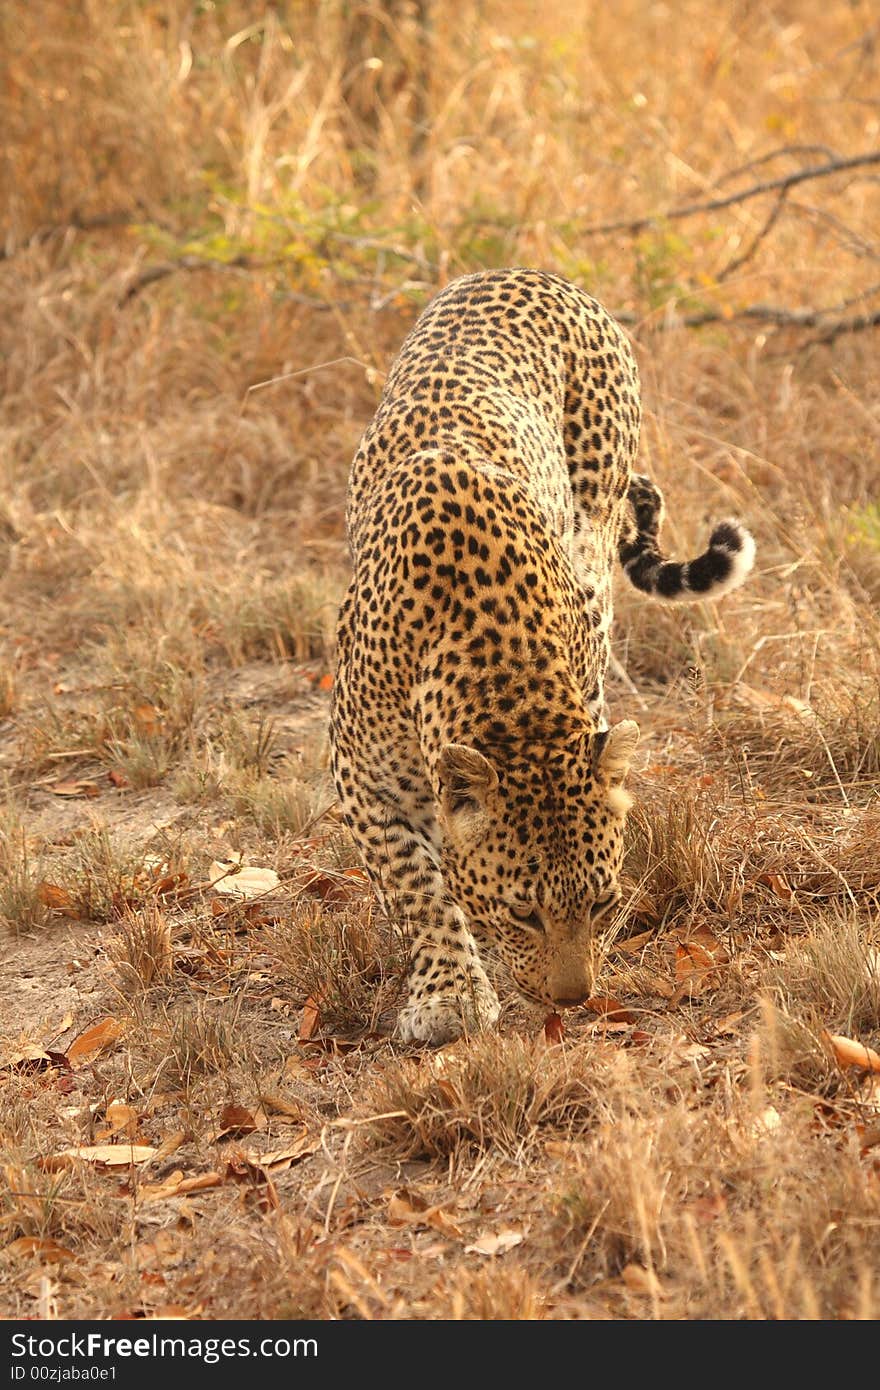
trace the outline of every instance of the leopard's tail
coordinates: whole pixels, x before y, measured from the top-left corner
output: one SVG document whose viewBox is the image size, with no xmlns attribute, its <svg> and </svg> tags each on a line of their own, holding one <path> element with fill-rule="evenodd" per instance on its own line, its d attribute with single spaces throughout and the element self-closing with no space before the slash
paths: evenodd
<svg viewBox="0 0 880 1390">
<path fill-rule="evenodd" d="M 662 493 L 651 480 L 635 474 L 630 481 L 628 493 L 628 510 L 618 548 L 620 561 L 631 583 L 638 589 L 664 601 L 691 601 L 708 597 L 717 598 L 740 585 L 753 567 L 756 543 L 748 530 L 738 521 L 730 519 L 717 523 L 711 533 L 707 549 L 696 558 L 681 562 L 668 559 L 659 548 L 659 533 L 664 511 Z"/>
</svg>

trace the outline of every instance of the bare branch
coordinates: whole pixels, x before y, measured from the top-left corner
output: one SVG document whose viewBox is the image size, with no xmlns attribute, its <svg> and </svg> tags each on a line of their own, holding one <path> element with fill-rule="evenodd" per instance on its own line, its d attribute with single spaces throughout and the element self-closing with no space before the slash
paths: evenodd
<svg viewBox="0 0 880 1390">
<path fill-rule="evenodd" d="M 752 259 L 761 243 L 773 228 L 781 213 L 788 195 L 788 188 L 782 188 L 768 216 L 760 230 L 756 233 L 747 249 L 740 255 L 729 262 L 719 273 L 716 278 L 720 282 L 724 281 Z"/>
<path fill-rule="evenodd" d="M 833 148 L 823 145 L 797 144 L 782 146 L 723 173 L 714 183 L 713 187 L 719 187 L 735 178 L 751 172 L 779 158 L 801 155 L 823 155 L 827 161 L 833 161 L 837 156 Z"/>
<path fill-rule="evenodd" d="M 289 267 L 289 263 L 283 259 L 256 261 L 242 254 L 227 261 L 191 255 L 187 255 L 174 260 L 149 265 L 129 281 L 117 300 L 119 307 L 124 307 L 147 287 L 179 272 L 207 272 L 245 275 Z M 321 312 L 346 311 L 354 307 L 355 301 L 348 299 L 330 298 L 324 299 L 295 290 L 283 289 L 280 294 L 281 298 Z M 381 312 L 392 306 L 398 295 L 412 289 L 430 289 L 429 283 L 409 280 L 401 285 L 395 285 L 379 297 L 376 293 L 375 281 L 361 278 L 360 282 L 370 287 L 369 306 L 373 312 Z M 357 281 L 346 281 L 346 288 L 350 290 Z"/>
<path fill-rule="evenodd" d="M 869 314 L 857 315 L 839 321 L 831 325 L 822 333 L 809 340 L 805 347 L 813 344 L 822 345 L 831 345 L 842 334 L 860 332 L 880 325 L 880 309 Z"/>
<path fill-rule="evenodd" d="M 223 261 L 193 256 L 184 256 L 174 261 L 158 263 L 148 266 L 130 281 L 121 295 L 118 302 L 120 307 L 125 305 L 145 288 L 179 271 L 198 271 L 235 272 L 239 273 L 266 268 L 249 261 L 247 257 L 241 256 L 229 261 Z"/>
<path fill-rule="evenodd" d="M 37 228 L 27 239 L 13 246 L 0 246 L 0 261 L 11 259 L 16 255 L 34 246 L 43 244 L 54 236 L 61 235 L 71 230 L 90 231 L 130 225 L 138 220 L 136 212 L 129 210 L 119 210 L 87 217 L 74 213 L 66 221 Z"/>
<path fill-rule="evenodd" d="M 880 260 L 880 246 L 867 240 L 842 220 L 826 209 L 818 208 L 806 203 L 790 200 L 788 204 L 789 210 L 818 222 L 825 223 L 835 238 L 836 244 L 853 256 L 862 259 Z"/>
<path fill-rule="evenodd" d="M 628 326 L 642 326 L 660 332 L 682 327 L 689 328 L 700 327 L 715 323 L 733 323 L 746 321 L 767 323 L 778 328 L 821 328 L 822 333 L 809 341 L 819 343 L 830 343 L 843 334 L 864 331 L 880 324 L 880 310 L 861 313 L 846 317 L 845 310 L 876 296 L 880 291 L 879 282 L 835 305 L 790 309 L 780 306 L 760 304 L 749 305 L 733 311 L 717 308 L 703 310 L 679 316 L 670 316 L 653 323 L 634 313 L 622 312 L 614 314 L 618 321 Z"/>
<path fill-rule="evenodd" d="M 659 222 L 678 220 L 700 213 L 716 211 L 748 201 L 765 193 L 785 190 L 804 182 L 859 168 L 880 164 L 880 149 L 843 159 L 832 160 L 823 165 L 809 167 L 775 179 L 752 185 L 737 193 L 652 214 L 635 220 L 606 223 L 584 228 L 581 234 L 592 236 L 616 232 L 637 233 Z"/>
</svg>

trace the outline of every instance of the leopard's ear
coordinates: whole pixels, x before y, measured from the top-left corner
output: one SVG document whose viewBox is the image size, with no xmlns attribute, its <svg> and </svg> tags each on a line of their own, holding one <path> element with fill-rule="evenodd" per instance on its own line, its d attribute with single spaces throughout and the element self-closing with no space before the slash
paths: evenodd
<svg viewBox="0 0 880 1390">
<path fill-rule="evenodd" d="M 497 772 L 489 760 L 476 750 L 464 745 L 447 744 L 442 751 L 439 763 L 441 783 L 441 807 L 447 816 L 452 816 L 467 810 L 482 810 L 491 794 L 497 787 L 499 780 Z"/>
<path fill-rule="evenodd" d="M 610 786 L 620 785 L 624 781 L 640 737 L 639 726 L 632 720 L 623 720 L 610 728 L 593 736 L 593 772 Z"/>
</svg>

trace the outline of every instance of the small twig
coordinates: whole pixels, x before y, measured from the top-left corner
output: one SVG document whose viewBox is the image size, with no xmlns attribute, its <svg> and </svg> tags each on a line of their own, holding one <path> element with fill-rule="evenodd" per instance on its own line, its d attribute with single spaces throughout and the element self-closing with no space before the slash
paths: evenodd
<svg viewBox="0 0 880 1390">
<path fill-rule="evenodd" d="M 70 230 L 89 231 L 129 225 L 139 220 L 133 210 L 118 210 L 85 218 L 76 213 L 64 222 L 37 228 L 27 239 L 12 247 L 0 247 L 0 261 L 6 260 L 36 245 L 40 245 L 49 240 L 54 236 L 64 234 Z"/>
<path fill-rule="evenodd" d="M 644 699 L 623 665 L 612 651 L 609 655 L 609 669 L 615 679 L 622 683 L 632 697 L 643 711 L 649 709 L 648 702 Z"/>
<path fill-rule="evenodd" d="M 828 210 L 792 200 L 788 204 L 789 210 L 808 217 L 818 222 L 824 222 L 836 236 L 837 244 L 850 254 L 861 259 L 880 260 L 880 246 L 862 237 L 852 228 Z"/>
<path fill-rule="evenodd" d="M 760 229 L 755 235 L 746 250 L 729 262 L 719 273 L 716 278 L 719 283 L 727 279 L 736 271 L 740 269 L 752 259 L 760 245 L 772 230 L 782 211 L 788 194 L 788 188 L 783 188 L 780 193 L 769 215 Z"/>
<path fill-rule="evenodd" d="M 230 271 L 237 273 L 265 269 L 265 265 L 252 262 L 248 257 L 242 255 L 227 261 L 188 255 L 171 262 L 164 262 L 148 266 L 131 280 L 117 302 L 122 307 L 149 285 L 157 282 L 181 270 L 190 271 Z"/>
<path fill-rule="evenodd" d="M 714 183 L 714 187 L 720 187 L 733 179 L 755 170 L 778 158 L 796 155 L 822 155 L 829 161 L 836 159 L 836 152 L 828 146 L 816 144 L 797 144 L 782 146 L 725 172 Z"/>
<path fill-rule="evenodd" d="M 617 320 L 627 326 L 639 326 L 662 332 L 682 327 L 692 328 L 720 322 L 729 323 L 747 321 L 768 323 L 779 328 L 819 328 L 825 331 L 809 342 L 828 344 L 842 334 L 864 331 L 880 324 L 880 310 L 834 319 L 833 315 L 840 314 L 848 307 L 872 297 L 880 291 L 880 284 L 874 284 L 859 293 L 833 306 L 790 309 L 779 306 L 756 304 L 734 310 L 708 309 L 679 316 L 666 316 L 653 322 L 630 311 L 615 312 Z"/>
<path fill-rule="evenodd" d="M 397 243 L 383 241 L 382 239 L 364 235 L 353 235 L 330 228 L 322 229 L 321 239 L 329 238 L 357 249 L 373 250 L 382 255 L 390 255 L 415 265 L 425 274 L 435 275 L 439 268 L 437 264 L 430 261 L 420 252 L 406 248 Z M 290 224 L 285 221 L 285 225 L 292 231 L 309 231 Z"/>
<path fill-rule="evenodd" d="M 765 193 L 787 189 L 807 181 L 858 168 L 880 164 L 880 149 L 844 159 L 832 160 L 823 165 L 809 167 L 781 177 L 752 185 L 736 193 L 651 214 L 637 219 L 599 224 L 582 229 L 581 235 L 593 236 L 619 232 L 635 234 L 659 222 L 679 220 L 699 213 L 716 211 L 748 201 Z"/>
<path fill-rule="evenodd" d="M 144 289 L 180 271 L 197 272 L 230 272 L 241 275 L 263 272 L 284 267 L 289 268 L 289 263 L 283 260 L 256 261 L 243 254 L 228 261 L 190 255 L 148 266 L 130 281 L 118 299 L 118 307 L 124 307 Z M 298 291 L 284 290 L 282 298 L 321 312 L 339 312 L 355 307 L 355 301 L 324 300 Z M 421 288 L 418 282 L 408 281 L 400 286 L 395 286 L 380 299 L 376 300 L 374 292 L 370 298 L 368 307 L 376 313 L 389 307 L 401 292 L 416 285 Z"/>
<path fill-rule="evenodd" d="M 868 315 L 859 315 L 847 320 L 843 320 L 830 326 L 826 331 L 808 340 L 804 347 L 815 345 L 831 345 L 841 334 L 864 331 L 873 327 L 880 326 L 880 309 Z"/>
</svg>

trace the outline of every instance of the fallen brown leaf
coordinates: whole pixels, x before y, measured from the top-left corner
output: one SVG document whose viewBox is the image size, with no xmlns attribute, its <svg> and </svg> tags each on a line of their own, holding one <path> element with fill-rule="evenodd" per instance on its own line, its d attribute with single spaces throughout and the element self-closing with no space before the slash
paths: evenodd
<svg viewBox="0 0 880 1390">
<path fill-rule="evenodd" d="M 563 1041 L 564 1035 L 564 1026 L 562 1018 L 560 1014 L 553 1012 L 545 1017 L 543 1028 L 545 1040 L 550 1044 L 559 1044 Z"/>
<path fill-rule="evenodd" d="M 142 1201 L 153 1201 L 164 1200 L 194 1192 L 221 1186 L 225 1180 L 219 1172 L 211 1171 L 186 1178 L 181 1170 L 176 1170 L 159 1183 L 145 1184 L 140 1188 L 139 1196 Z"/>
<path fill-rule="evenodd" d="M 100 789 L 95 782 L 87 779 L 67 779 L 51 785 L 48 789 L 54 795 L 66 797 L 82 797 L 95 798 L 100 795 Z"/>
<path fill-rule="evenodd" d="M 158 1151 L 152 1146 L 126 1143 L 116 1144 L 103 1143 L 76 1147 L 61 1151 L 56 1154 L 37 1159 L 37 1166 L 46 1171 L 53 1172 L 74 1166 L 78 1160 L 110 1167 L 127 1167 L 143 1163 L 153 1159 Z"/>
<path fill-rule="evenodd" d="M 732 1035 L 739 1031 L 738 1026 L 746 1015 L 747 1010 L 739 1010 L 720 1019 L 713 1025 L 715 1032 L 718 1036 Z"/>
<path fill-rule="evenodd" d="M 635 954 L 657 939 L 657 933 L 655 929 L 649 929 L 638 934 L 615 942 L 614 948 L 626 954 Z"/>
<path fill-rule="evenodd" d="M 37 1073 L 46 1071 L 52 1068 L 59 1068 L 69 1071 L 71 1067 L 65 1054 L 49 1049 L 44 1049 L 37 1044 L 29 1044 L 6 1056 L 0 1063 L 0 1068 L 12 1071 L 27 1073 Z"/>
<path fill-rule="evenodd" d="M 486 1233 L 470 1244 L 464 1247 L 465 1253 L 475 1253 L 488 1256 L 493 1256 L 503 1254 L 520 1244 L 524 1239 L 524 1231 L 508 1228 L 495 1233 Z"/>
<path fill-rule="evenodd" d="M 628 1034 L 632 1025 L 624 1022 L 613 1022 L 605 1015 L 600 1015 L 587 1023 L 588 1029 L 602 1038 L 606 1038 L 612 1035 Z"/>
<path fill-rule="evenodd" d="M 110 1102 L 105 1112 L 105 1126 L 95 1134 L 98 1141 L 103 1141 L 122 1131 L 132 1140 L 137 1136 L 139 1117 L 135 1108 L 119 1100 Z"/>
<path fill-rule="evenodd" d="M 338 873 L 320 870 L 312 870 L 302 883 L 302 888 L 312 896 L 328 903 L 343 903 L 362 896 L 369 886 L 369 878 L 360 867 L 352 866 Z"/>
<path fill-rule="evenodd" d="M 712 970 L 715 964 L 713 957 L 699 942 L 691 941 L 678 944 L 676 952 L 676 976 L 679 980 L 695 974 L 700 975 Z"/>
<path fill-rule="evenodd" d="M 454 1239 L 462 1239 L 464 1234 L 443 1208 L 436 1205 L 429 1205 L 421 1195 L 404 1188 L 393 1194 L 388 1204 L 387 1213 L 390 1223 L 397 1225 L 412 1225 L 431 1228 Z"/>
<path fill-rule="evenodd" d="M 606 996 L 592 996 L 585 1002 L 585 1007 L 614 1023 L 635 1023 L 640 1016 L 636 1011 L 626 1008 L 616 999 Z"/>
<path fill-rule="evenodd" d="M 736 700 L 740 703 L 758 711 L 773 710 L 786 710 L 807 719 L 815 718 L 815 712 L 809 704 L 798 697 L 788 694 L 781 695 L 753 687 L 739 681 L 733 693 Z"/>
<path fill-rule="evenodd" d="M 824 1030 L 822 1036 L 823 1040 L 831 1049 L 838 1064 L 843 1067 L 858 1067 L 871 1071 L 880 1072 L 880 1055 L 865 1045 L 841 1035 L 834 1035 Z"/>
<path fill-rule="evenodd" d="M 275 1093 L 262 1092 L 263 1108 L 272 1113 L 285 1115 L 295 1119 L 302 1119 L 303 1113 L 302 1105 L 298 1102 L 289 1100 Z"/>
<path fill-rule="evenodd" d="M 257 1155 L 250 1155 L 248 1160 L 251 1164 L 267 1173 L 285 1171 L 294 1164 L 316 1152 L 320 1145 L 320 1140 L 305 1133 L 292 1144 L 283 1148 Z"/>
<path fill-rule="evenodd" d="M 7 1253 L 17 1257 L 37 1257 L 46 1262 L 53 1263 L 70 1260 L 75 1258 L 74 1252 L 52 1239 L 29 1236 L 23 1236 L 14 1240 L 4 1247 Z"/>
<path fill-rule="evenodd" d="M 277 873 L 271 869 L 245 865 L 238 858 L 230 861 L 215 861 L 210 865 L 209 876 L 213 890 L 216 894 L 242 900 L 255 898 L 271 892 L 280 886 L 280 879 Z"/>
<path fill-rule="evenodd" d="M 319 1002 L 309 995 L 303 1008 L 298 1036 L 299 1042 L 305 1042 L 311 1040 L 319 1025 L 320 1019 Z"/>
<path fill-rule="evenodd" d="M 221 1113 L 218 1128 L 210 1137 L 214 1142 L 227 1136 L 241 1136 L 267 1128 L 267 1118 L 261 1107 L 254 1114 L 245 1107 L 235 1104 L 227 1104 Z"/>
<path fill-rule="evenodd" d="M 186 1139 L 186 1131 L 174 1131 L 164 1139 L 156 1151 L 155 1162 L 160 1163 L 179 1149 Z"/>
<path fill-rule="evenodd" d="M 626 1286 L 631 1292 L 656 1298 L 664 1298 L 668 1296 L 656 1274 L 651 1270 L 637 1264 L 629 1263 L 622 1269 L 621 1276 Z"/>
<path fill-rule="evenodd" d="M 463 1239 L 463 1232 L 442 1207 L 436 1206 L 428 1209 L 424 1216 L 425 1223 L 433 1229 L 446 1236 L 455 1239 Z"/>
<path fill-rule="evenodd" d="M 675 974 L 677 987 L 670 999 L 670 1003 L 674 1005 L 687 996 L 693 996 L 701 992 L 713 979 L 716 962 L 703 945 L 696 941 L 679 942 L 676 948 Z"/>
<path fill-rule="evenodd" d="M 69 1009 L 57 1023 L 48 1025 L 40 1030 L 40 1036 L 45 1039 L 56 1039 L 69 1030 L 73 1023 L 73 1014 Z"/>
<path fill-rule="evenodd" d="M 696 1041 L 683 1032 L 667 1038 L 668 1043 L 672 1057 L 677 1060 L 694 1061 L 711 1056 L 711 1049 L 707 1046 Z"/>
<path fill-rule="evenodd" d="M 112 1016 L 108 1016 L 89 1028 L 76 1039 L 67 1050 L 67 1058 L 71 1065 L 81 1065 L 91 1060 L 118 1039 L 124 1030 L 122 1024 Z"/>
<path fill-rule="evenodd" d="M 789 905 L 794 901 L 794 893 L 782 873 L 767 872 L 757 875 L 757 882 L 769 887 L 775 896 Z"/>
<path fill-rule="evenodd" d="M 152 1266 L 160 1266 L 164 1268 L 172 1268 L 180 1264 L 187 1254 L 186 1238 L 181 1232 L 168 1229 L 159 1229 L 151 1240 L 142 1240 L 137 1243 L 134 1252 L 136 1262 L 139 1268 L 148 1269 Z"/>
<path fill-rule="evenodd" d="M 392 1193 L 387 1205 L 387 1216 L 391 1224 L 404 1224 L 419 1219 L 429 1207 L 428 1201 L 419 1193 L 403 1188 Z"/>
</svg>

